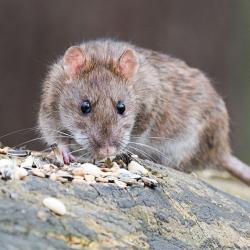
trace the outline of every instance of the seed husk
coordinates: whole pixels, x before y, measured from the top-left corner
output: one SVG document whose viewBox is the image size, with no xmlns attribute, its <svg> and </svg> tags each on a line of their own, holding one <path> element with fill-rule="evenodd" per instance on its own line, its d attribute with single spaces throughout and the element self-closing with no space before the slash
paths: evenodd
<svg viewBox="0 0 250 250">
<path fill-rule="evenodd" d="M 34 157 L 31 155 L 27 157 L 21 164 L 21 166 L 22 168 L 31 169 L 34 163 Z"/>
<path fill-rule="evenodd" d="M 9 149 L 8 151 L 8 155 L 11 156 L 15 156 L 24 157 L 29 155 L 31 153 L 27 150 L 21 149 Z"/>
<path fill-rule="evenodd" d="M 64 164 L 64 162 L 63 157 L 59 149 L 57 144 L 53 144 L 52 146 L 51 144 L 51 148 L 54 153 L 55 156 L 58 162 L 62 163 L 60 164 Z"/>
<path fill-rule="evenodd" d="M 35 168 L 31 170 L 32 174 L 39 177 L 44 178 L 45 178 L 45 173 L 40 169 Z"/>
<path fill-rule="evenodd" d="M 38 168 L 42 168 L 46 163 L 47 165 L 47 162 L 37 157 L 34 157 L 33 160 L 34 166 Z"/>
<path fill-rule="evenodd" d="M 58 177 L 61 177 L 66 179 L 71 180 L 73 179 L 73 175 L 69 174 L 68 172 L 61 170 L 60 170 L 56 173 Z"/>
<path fill-rule="evenodd" d="M 129 186 L 137 183 L 137 180 L 136 179 L 126 178 L 121 178 L 120 180 L 124 182 L 128 185 L 129 185 Z"/>
<path fill-rule="evenodd" d="M 145 185 L 146 186 L 151 187 L 152 188 L 157 187 L 158 183 L 155 179 L 150 178 L 146 177 L 142 177 L 141 180 Z"/>
</svg>

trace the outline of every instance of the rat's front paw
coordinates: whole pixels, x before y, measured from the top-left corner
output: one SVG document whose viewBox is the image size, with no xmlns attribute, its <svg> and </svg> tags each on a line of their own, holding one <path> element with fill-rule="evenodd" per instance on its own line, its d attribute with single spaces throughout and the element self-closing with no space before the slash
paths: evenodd
<svg viewBox="0 0 250 250">
<path fill-rule="evenodd" d="M 61 145 L 53 144 L 51 147 L 57 160 L 62 163 L 69 164 L 71 162 L 75 162 L 76 160 L 76 159 L 70 152 L 68 147 L 63 145 Z"/>
<path fill-rule="evenodd" d="M 75 162 L 76 160 L 76 158 L 70 153 L 68 149 L 62 148 L 60 149 L 63 159 L 64 163 L 67 164 L 72 163 L 70 162 Z"/>
</svg>

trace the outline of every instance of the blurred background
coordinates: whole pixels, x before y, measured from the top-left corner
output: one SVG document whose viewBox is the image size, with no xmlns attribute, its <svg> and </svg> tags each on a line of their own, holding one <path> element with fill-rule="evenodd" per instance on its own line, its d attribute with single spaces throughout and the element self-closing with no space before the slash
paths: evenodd
<svg viewBox="0 0 250 250">
<path fill-rule="evenodd" d="M 211 0 L 207 1 L 195 0 L 184 1 L 180 0 L 105 0 L 93 0 L 89 1 L 79 0 L 24 0 L 0 0 L 0 136 L 13 131 L 35 126 L 39 104 L 42 81 L 50 63 L 65 51 L 67 47 L 83 40 L 94 39 L 102 37 L 112 37 L 133 42 L 140 46 L 160 51 L 182 59 L 192 66 L 203 70 L 212 80 L 216 88 L 225 99 L 231 118 L 231 135 L 232 145 L 236 155 L 250 165 L 250 23 L 250 0 Z M 6 145 L 13 146 L 38 136 L 33 132 L 14 134 L 0 139 Z M 28 144 L 30 148 L 42 148 L 42 144 L 36 143 Z"/>
</svg>

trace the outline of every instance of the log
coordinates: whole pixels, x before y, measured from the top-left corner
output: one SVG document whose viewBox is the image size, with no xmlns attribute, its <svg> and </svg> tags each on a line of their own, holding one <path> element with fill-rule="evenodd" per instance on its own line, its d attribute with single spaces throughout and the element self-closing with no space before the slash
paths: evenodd
<svg viewBox="0 0 250 250">
<path fill-rule="evenodd" d="M 80 184 L 67 183 L 63 184 L 49 179 L 32 176 L 28 176 L 25 180 L 9 181 L 0 180 L 0 249 L 95 249 L 225 249 L 250 248 L 250 203 L 218 190 L 191 174 L 187 174 L 155 164 L 149 161 L 139 161 L 157 178 L 159 185 L 155 188 L 144 187 L 140 185 L 133 185 L 123 189 L 112 183 Z M 42 204 L 43 199 L 48 196 L 55 197 L 64 203 L 69 213 L 61 216 L 55 214 Z"/>
</svg>

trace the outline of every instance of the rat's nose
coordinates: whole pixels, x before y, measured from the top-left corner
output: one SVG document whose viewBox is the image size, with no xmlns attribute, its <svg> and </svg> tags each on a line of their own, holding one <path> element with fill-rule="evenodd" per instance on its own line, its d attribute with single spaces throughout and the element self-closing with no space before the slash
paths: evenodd
<svg viewBox="0 0 250 250">
<path fill-rule="evenodd" d="M 104 158 L 110 156 L 115 155 L 116 151 L 116 148 L 112 146 L 104 146 L 100 148 L 99 151 L 99 156 L 100 158 Z"/>
</svg>

